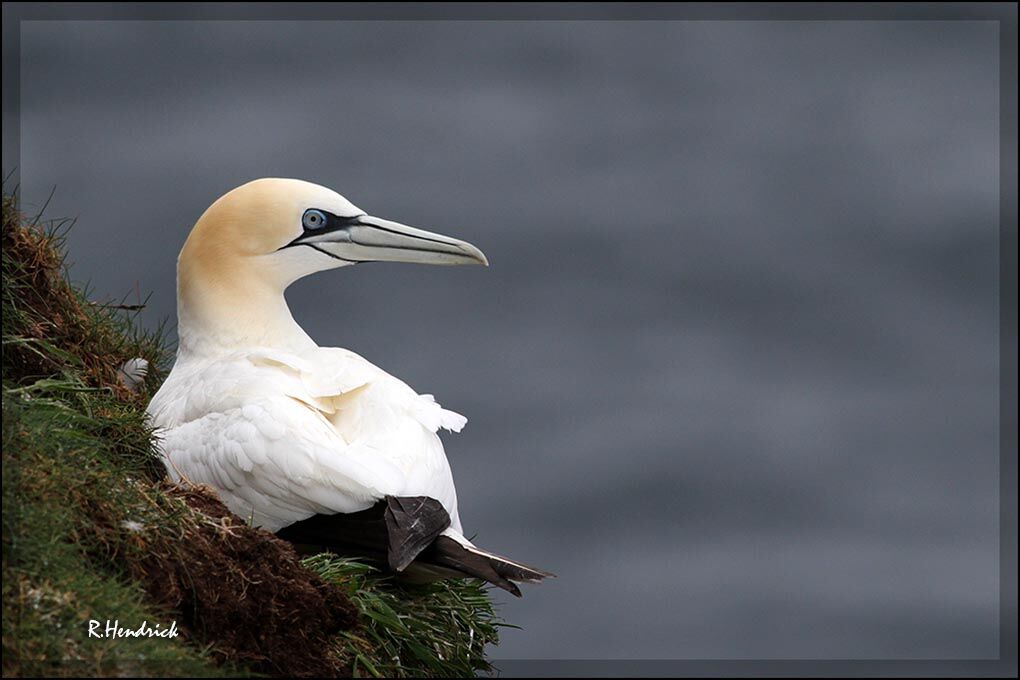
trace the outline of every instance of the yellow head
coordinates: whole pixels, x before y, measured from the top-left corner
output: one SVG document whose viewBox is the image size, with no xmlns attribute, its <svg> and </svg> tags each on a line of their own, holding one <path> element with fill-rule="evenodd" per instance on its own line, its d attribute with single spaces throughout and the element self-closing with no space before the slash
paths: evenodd
<svg viewBox="0 0 1020 680">
<path fill-rule="evenodd" d="M 285 345 L 310 341 L 293 321 L 283 297 L 284 290 L 296 280 L 311 273 L 367 261 L 392 261 L 450 265 L 488 263 L 480 250 L 466 242 L 367 215 L 338 193 L 312 183 L 291 179 L 268 178 L 252 181 L 225 194 L 210 206 L 195 225 L 178 259 L 178 314 L 181 346 L 252 344 Z"/>
</svg>

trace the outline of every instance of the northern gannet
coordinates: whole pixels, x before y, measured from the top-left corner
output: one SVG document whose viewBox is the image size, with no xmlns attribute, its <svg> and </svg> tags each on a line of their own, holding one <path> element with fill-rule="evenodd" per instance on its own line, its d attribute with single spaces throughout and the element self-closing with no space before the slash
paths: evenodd
<svg viewBox="0 0 1020 680">
<path fill-rule="evenodd" d="M 476 548 L 463 534 L 454 483 L 438 429 L 460 431 L 467 421 L 351 351 L 318 346 L 293 318 L 283 294 L 288 285 L 308 274 L 367 261 L 393 261 L 451 265 L 488 263 L 482 252 L 469 243 L 368 215 L 333 190 L 300 180 L 269 178 L 246 183 L 216 200 L 197 221 L 178 257 L 178 349 L 175 365 L 147 409 L 157 445 L 171 479 L 210 485 L 233 513 L 286 538 L 379 559 L 395 571 L 427 578 L 476 576 L 520 596 L 515 582 L 537 581 L 552 574 Z"/>
</svg>

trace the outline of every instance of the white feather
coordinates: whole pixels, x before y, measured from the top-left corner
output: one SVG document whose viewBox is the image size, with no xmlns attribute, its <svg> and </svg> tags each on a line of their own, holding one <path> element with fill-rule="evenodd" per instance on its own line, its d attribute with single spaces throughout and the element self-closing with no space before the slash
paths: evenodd
<svg viewBox="0 0 1020 680">
<path fill-rule="evenodd" d="M 353 512 L 367 508 L 385 495 L 427 495 L 440 501 L 453 518 L 451 529 L 460 534 L 455 488 L 443 446 L 436 433 L 441 427 L 459 431 L 467 419 L 441 408 L 430 395 L 419 395 L 404 383 L 350 351 L 320 347 L 299 355 L 268 348 L 256 348 L 219 357 L 182 356 L 147 409 L 157 430 L 157 441 L 171 475 L 215 487 L 232 512 L 272 531 L 317 513 Z"/>
</svg>

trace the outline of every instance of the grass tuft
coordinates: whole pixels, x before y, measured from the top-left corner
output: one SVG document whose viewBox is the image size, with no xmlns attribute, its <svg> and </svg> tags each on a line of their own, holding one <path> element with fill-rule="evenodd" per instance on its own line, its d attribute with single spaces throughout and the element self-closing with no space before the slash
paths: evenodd
<svg viewBox="0 0 1020 680">
<path fill-rule="evenodd" d="M 401 584 L 370 566 L 326 553 L 304 559 L 304 564 L 328 581 L 342 585 L 361 613 L 364 626 L 342 633 L 336 648 L 355 674 L 374 677 L 472 677 L 479 673 L 494 670 L 485 657 L 485 646 L 498 643 L 500 627 L 508 627 L 497 616 L 484 584 L 479 580 L 445 581 L 421 585 Z"/>
</svg>

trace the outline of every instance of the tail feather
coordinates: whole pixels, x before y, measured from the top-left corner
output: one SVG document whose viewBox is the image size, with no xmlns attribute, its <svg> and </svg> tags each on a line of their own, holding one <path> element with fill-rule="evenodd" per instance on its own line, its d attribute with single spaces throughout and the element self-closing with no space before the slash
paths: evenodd
<svg viewBox="0 0 1020 680">
<path fill-rule="evenodd" d="M 426 554 L 421 556 L 422 561 L 449 568 L 466 576 L 479 578 L 510 592 L 517 597 L 521 597 L 521 592 L 515 584 L 500 574 L 496 563 L 481 555 L 469 551 L 463 546 L 449 537 L 440 536 L 432 544 Z"/>
<path fill-rule="evenodd" d="M 556 577 L 553 573 L 514 561 L 502 556 L 482 550 L 473 546 L 464 546 L 466 550 L 489 560 L 498 573 L 508 579 L 520 582 L 530 582 L 537 583 L 548 577 Z"/>
<path fill-rule="evenodd" d="M 480 578 L 521 598 L 521 593 L 515 582 L 538 582 L 545 578 L 556 576 L 552 573 L 511 561 L 506 558 L 484 551 L 473 546 L 466 546 L 447 536 L 439 536 L 426 551 L 421 554 L 419 559 L 458 571 L 466 575 Z"/>
</svg>

